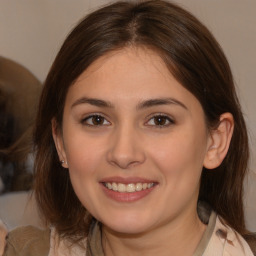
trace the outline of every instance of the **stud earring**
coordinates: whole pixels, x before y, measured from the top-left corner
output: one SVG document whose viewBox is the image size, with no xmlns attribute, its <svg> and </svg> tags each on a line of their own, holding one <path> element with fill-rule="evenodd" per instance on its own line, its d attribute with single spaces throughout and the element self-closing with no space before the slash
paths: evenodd
<svg viewBox="0 0 256 256">
<path fill-rule="evenodd" d="M 63 165 L 66 164 L 68 168 L 68 164 L 67 161 L 63 160 L 60 160 L 61 165 L 64 167 Z"/>
</svg>

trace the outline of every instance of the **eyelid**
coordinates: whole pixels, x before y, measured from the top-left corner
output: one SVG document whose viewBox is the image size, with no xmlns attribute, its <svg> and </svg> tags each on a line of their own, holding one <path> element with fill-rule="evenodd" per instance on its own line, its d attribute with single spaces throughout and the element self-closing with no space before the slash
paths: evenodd
<svg viewBox="0 0 256 256">
<path fill-rule="evenodd" d="M 175 122 L 173 118 L 171 117 L 170 116 L 170 115 L 163 113 L 153 113 L 155 114 L 151 114 L 147 119 L 146 124 L 145 122 L 146 126 L 156 127 L 154 128 L 160 128 L 169 127 L 171 125 L 175 124 Z M 152 119 L 157 117 L 161 117 L 166 118 L 166 119 L 169 123 L 164 125 L 160 125 L 152 124 L 154 125 L 148 124 L 151 119 L 152 121 Z"/>
<path fill-rule="evenodd" d="M 101 113 L 91 113 L 87 115 L 82 118 L 80 122 L 84 125 L 91 127 L 98 127 L 105 126 L 109 126 L 111 123 L 105 115 Z M 89 124 L 85 122 L 91 118 L 96 117 L 98 117 L 96 116 L 103 118 L 106 122 L 107 120 L 108 124 L 100 124 L 102 125 L 98 124 L 100 125 Z"/>
</svg>

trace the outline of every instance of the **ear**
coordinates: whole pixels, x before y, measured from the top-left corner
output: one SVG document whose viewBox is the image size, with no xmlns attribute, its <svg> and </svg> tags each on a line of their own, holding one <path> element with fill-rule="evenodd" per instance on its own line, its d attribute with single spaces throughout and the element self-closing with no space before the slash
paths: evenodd
<svg viewBox="0 0 256 256">
<path fill-rule="evenodd" d="M 212 169 L 216 168 L 221 164 L 225 157 L 228 151 L 230 144 L 234 128 L 234 121 L 233 117 L 231 113 L 224 113 L 220 116 L 220 120 L 217 128 L 211 131 L 208 142 L 206 155 L 204 161 L 204 167 L 208 169 Z"/>
<path fill-rule="evenodd" d="M 65 149 L 63 141 L 63 137 L 61 132 L 57 124 L 56 119 L 52 119 L 51 123 L 52 127 L 52 134 L 54 141 L 55 145 L 60 161 L 60 162 L 64 168 L 68 168 L 68 165 L 66 156 Z"/>
</svg>

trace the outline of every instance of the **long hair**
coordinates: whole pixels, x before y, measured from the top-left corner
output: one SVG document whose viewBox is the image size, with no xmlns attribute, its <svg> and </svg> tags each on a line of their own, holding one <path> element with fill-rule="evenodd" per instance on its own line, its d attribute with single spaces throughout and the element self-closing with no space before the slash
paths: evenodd
<svg viewBox="0 0 256 256">
<path fill-rule="evenodd" d="M 60 130 L 61 129 L 63 112 L 67 91 L 80 75 L 84 71 L 98 58 L 109 52 L 131 46 L 147 47 L 157 52 L 176 79 L 198 99 L 203 108 L 208 129 L 214 129 L 218 123 L 220 115 L 225 112 L 232 113 L 235 125 L 231 145 L 226 157 L 220 166 L 214 170 L 203 169 L 202 174 L 199 198 L 208 202 L 217 213 L 227 221 L 229 225 L 242 234 L 246 233 L 243 208 L 243 181 L 247 170 L 248 154 L 248 141 L 246 127 L 237 96 L 230 67 L 221 48 L 207 28 L 198 21 L 193 15 L 176 5 L 166 1 L 152 0 L 153 1 L 125 2 L 117 2 L 102 8 L 86 16 L 73 30 L 67 37 L 56 58 L 47 77 L 42 94 L 35 128 L 34 139 L 36 148 L 35 173 L 35 193 L 40 210 L 47 221 L 55 226 L 61 236 L 79 239 L 86 235 L 92 217 L 82 205 L 75 194 L 70 181 L 69 173 L 61 167 L 52 137 L 51 126 L 51 119 L 55 119 Z"/>
</svg>

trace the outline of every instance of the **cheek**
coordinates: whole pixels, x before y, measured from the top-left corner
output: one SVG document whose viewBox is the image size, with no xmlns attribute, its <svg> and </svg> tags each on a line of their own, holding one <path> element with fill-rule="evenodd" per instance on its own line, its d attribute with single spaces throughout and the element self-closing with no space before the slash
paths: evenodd
<svg viewBox="0 0 256 256">
<path fill-rule="evenodd" d="M 204 159 L 205 155 L 206 141 L 202 134 L 197 136 L 197 133 L 194 133 L 191 129 L 186 132 L 178 132 L 173 135 L 167 136 L 160 141 L 155 141 L 155 145 L 152 149 L 150 154 L 152 160 L 157 167 L 162 173 L 165 178 L 167 183 L 172 183 L 175 187 L 181 184 L 198 183 L 200 177 Z"/>
<path fill-rule="evenodd" d="M 99 146 L 97 142 L 94 142 L 88 138 L 87 139 L 82 137 L 77 134 L 70 139 L 68 146 L 66 149 L 70 177 L 73 188 L 77 196 L 81 202 L 88 211 L 93 213 L 97 213 L 97 204 L 98 200 L 97 196 L 99 192 L 99 187 L 95 185 L 98 181 L 99 170 L 103 169 L 102 166 L 103 153 Z M 99 217 L 96 214 L 95 217 Z"/>
<path fill-rule="evenodd" d="M 86 136 L 82 133 L 76 132 L 71 136 L 66 138 L 66 149 L 65 149 L 70 172 L 72 176 L 86 176 L 96 172 L 97 167 L 104 158 L 104 150 L 102 146 L 102 141 L 95 140 L 89 136 Z"/>
</svg>

